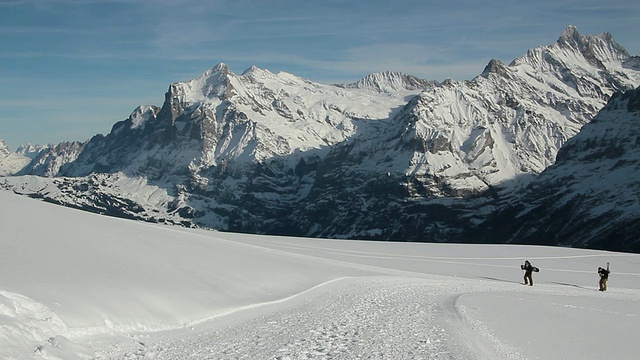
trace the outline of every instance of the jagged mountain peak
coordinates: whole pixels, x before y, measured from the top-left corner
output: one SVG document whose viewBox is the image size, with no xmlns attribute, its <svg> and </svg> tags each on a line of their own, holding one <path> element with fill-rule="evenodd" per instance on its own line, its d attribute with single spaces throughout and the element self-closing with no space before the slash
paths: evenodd
<svg viewBox="0 0 640 360">
<path fill-rule="evenodd" d="M 528 50 L 525 56 L 516 59 L 509 65 L 527 64 L 538 70 L 548 71 L 552 70 L 557 71 L 563 68 L 568 69 L 580 67 L 579 63 L 583 61 L 587 64 L 593 67 L 596 71 L 603 70 L 613 67 L 617 67 L 630 57 L 629 53 L 620 45 L 615 40 L 611 34 L 606 32 L 599 35 L 582 35 L 575 26 L 569 26 L 561 35 L 555 43 L 547 46 L 541 46 L 537 48 Z"/>
<path fill-rule="evenodd" d="M 33 159 L 34 158 L 43 150 L 49 147 L 54 146 L 52 145 L 45 145 L 33 144 L 27 143 L 29 144 L 23 144 L 19 146 L 16 150 L 16 154 L 22 155 Z"/>
<path fill-rule="evenodd" d="M 583 43 L 585 41 L 585 37 L 579 31 L 575 25 L 569 25 L 563 32 L 558 39 L 557 42 L 561 44 Z"/>
<path fill-rule="evenodd" d="M 16 153 L 11 152 L 8 146 L 3 139 L 0 139 L 0 176 L 12 175 L 18 171 L 23 168 L 29 163 L 30 159 L 26 156 Z"/>
<path fill-rule="evenodd" d="M 171 85 L 167 94 L 167 98 L 174 107 L 177 104 L 196 103 L 209 99 L 218 99 L 222 100 L 229 97 L 232 92 L 232 88 L 230 78 L 235 77 L 235 74 L 233 74 L 225 63 L 220 63 L 205 72 L 198 78 L 183 82 L 176 82 Z M 182 105 L 178 105 L 177 108 L 182 108 Z"/>
<path fill-rule="evenodd" d="M 598 109 L 591 109 L 596 112 L 609 98 L 615 91 L 623 91 L 635 88 L 640 80 L 640 74 L 633 57 L 607 33 L 596 35 L 582 35 L 575 26 L 571 26 L 566 29 L 555 43 L 528 50 L 525 56 L 514 59 L 508 66 L 512 74 L 524 75 L 528 83 L 540 88 L 547 88 L 552 93 L 559 92 L 561 96 L 571 96 L 575 94 L 597 100 L 600 104 L 592 105 Z"/>
<path fill-rule="evenodd" d="M 578 51 L 589 60 L 593 62 L 606 62 L 610 60 L 623 60 L 630 56 L 628 52 L 618 44 L 610 33 L 606 32 L 599 35 L 582 35 L 575 26 L 569 26 L 557 40 L 557 44 L 562 48 L 571 48 Z"/>
<path fill-rule="evenodd" d="M 266 69 L 263 69 L 254 65 L 252 65 L 252 66 L 244 71 L 241 75 L 241 76 L 246 77 L 272 77 L 276 75 L 270 71 Z"/>
<path fill-rule="evenodd" d="M 243 75 L 249 74 L 255 72 L 263 70 L 255 65 L 252 65 L 252 66 L 246 69 L 242 74 Z"/>
<path fill-rule="evenodd" d="M 10 152 L 7 145 L 6 144 L 3 139 L 0 139 L 0 157 L 5 156 L 7 156 Z"/>
<path fill-rule="evenodd" d="M 206 71 L 203 75 L 203 77 L 209 77 L 215 74 L 218 74 L 227 75 L 231 73 L 226 63 L 220 62 L 213 67 Z"/>
<path fill-rule="evenodd" d="M 155 119 L 160 109 L 159 107 L 152 105 L 140 105 L 131 113 L 128 119 L 130 122 L 130 128 L 133 129 L 144 128 L 147 122 L 152 119 Z"/>
<path fill-rule="evenodd" d="M 279 76 L 265 69 L 262 69 L 254 65 L 247 69 L 239 76 L 230 71 L 228 67 L 225 63 L 220 63 L 215 66 L 204 73 L 198 78 L 183 82 L 179 82 L 172 84 L 169 92 L 172 98 L 180 101 L 183 105 L 204 102 L 224 100 L 229 99 L 236 95 L 246 93 L 246 85 L 252 83 L 259 83 L 265 80 L 278 78 Z"/>
<path fill-rule="evenodd" d="M 453 169 L 468 169 L 467 174 L 456 174 L 458 185 L 465 179 L 472 189 L 483 189 L 484 184 L 498 187 L 508 183 L 520 185 L 509 179 L 531 179 L 527 174 L 538 174 L 555 162 L 558 149 L 596 114 L 614 92 L 637 86 L 640 81 L 640 72 L 624 70 L 623 61 L 611 55 L 616 46 L 610 37 L 581 36 L 573 26 L 561 36 L 585 44 L 596 44 L 581 51 L 576 46 L 572 47 L 555 44 L 530 50 L 528 54 L 507 65 L 496 59 L 490 61 L 481 75 L 471 81 L 446 81 L 423 92 L 403 110 L 401 123 L 407 124 L 401 135 L 405 143 L 416 149 L 419 154 L 413 162 L 431 174 L 453 173 Z M 450 157 L 445 162 L 464 164 L 450 167 L 440 165 L 445 154 Z M 605 47 L 603 38 L 612 46 Z M 473 183 L 474 177 L 483 181 Z"/>
<path fill-rule="evenodd" d="M 489 62 L 486 66 L 481 74 L 481 76 L 486 77 L 491 73 L 504 75 L 507 70 L 506 69 L 506 65 L 500 61 L 496 59 L 493 59 L 489 61 Z"/>
<path fill-rule="evenodd" d="M 346 88 L 366 89 L 381 93 L 388 93 L 400 90 L 418 90 L 430 87 L 436 84 L 437 82 L 421 79 L 412 75 L 408 75 L 401 72 L 393 71 L 383 71 L 385 72 L 373 73 L 368 75 L 354 83 L 348 84 L 343 84 L 337 85 Z"/>
<path fill-rule="evenodd" d="M 558 44 L 572 46 L 576 47 L 581 48 L 588 46 L 594 39 L 598 39 L 606 43 L 618 45 L 615 41 L 612 34 L 608 32 L 605 32 L 599 35 L 584 35 L 580 32 L 576 26 L 570 25 L 564 31 L 560 36 L 557 41 Z"/>
</svg>

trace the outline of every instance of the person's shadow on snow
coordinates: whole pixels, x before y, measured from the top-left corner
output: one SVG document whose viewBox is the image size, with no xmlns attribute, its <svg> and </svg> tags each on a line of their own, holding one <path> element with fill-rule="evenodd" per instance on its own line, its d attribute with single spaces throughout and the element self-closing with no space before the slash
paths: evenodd
<svg viewBox="0 0 640 360">
<path fill-rule="evenodd" d="M 558 285 L 567 286 L 583 289 L 590 290 L 592 290 L 592 288 L 587 287 L 574 284 L 565 283 L 559 282 L 549 282 L 549 283 Z"/>
<path fill-rule="evenodd" d="M 480 276 L 477 278 L 483 279 L 495 281 L 510 283 L 521 284 L 523 283 L 521 282 L 510 280 L 502 279 L 491 277 L 484 276 Z"/>
</svg>

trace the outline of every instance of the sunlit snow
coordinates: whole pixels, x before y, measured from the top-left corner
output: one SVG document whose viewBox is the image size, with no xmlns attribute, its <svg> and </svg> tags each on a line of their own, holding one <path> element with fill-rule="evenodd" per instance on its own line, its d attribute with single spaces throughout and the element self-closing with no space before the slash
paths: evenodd
<svg viewBox="0 0 640 360">
<path fill-rule="evenodd" d="M 444 359 L 633 359 L 640 350 L 636 337 L 640 329 L 640 255 L 561 248 L 525 246 L 393 243 L 256 236 L 189 229 L 130 221 L 87 213 L 0 191 L 0 359 L 214 359 L 237 358 L 264 359 L 339 358 Z M 520 265 L 527 259 L 542 270 L 534 275 L 535 287 L 523 286 Z M 597 291 L 597 267 L 610 262 L 612 272 L 607 293 Z"/>
</svg>

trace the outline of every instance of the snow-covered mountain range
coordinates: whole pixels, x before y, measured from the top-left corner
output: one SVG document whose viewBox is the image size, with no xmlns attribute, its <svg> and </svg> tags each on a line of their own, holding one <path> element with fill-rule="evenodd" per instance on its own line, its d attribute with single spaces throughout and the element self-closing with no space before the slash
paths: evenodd
<svg viewBox="0 0 640 360">
<path fill-rule="evenodd" d="M 372 74 L 353 84 L 324 85 L 283 72 L 276 74 L 254 67 L 237 76 L 221 63 L 194 80 L 170 84 L 163 106 L 140 106 L 126 120 L 116 123 L 108 135 L 97 135 L 87 142 L 67 142 L 44 148 L 21 170 L 4 172 L 22 175 L 1 180 L 5 187 L 60 203 L 105 213 L 154 221 L 174 222 L 242 232 L 331 237 L 421 241 L 516 241 L 524 231 L 535 232 L 529 222 L 523 229 L 499 224 L 501 211 L 530 200 L 519 193 L 540 185 L 546 176 L 537 176 L 555 163 L 559 149 L 600 111 L 614 93 L 633 89 L 640 85 L 640 58 L 630 55 L 608 33 L 586 37 L 570 26 L 554 44 L 533 49 L 508 65 L 493 59 L 475 80 L 434 82 L 395 72 Z M 538 235 L 535 242 L 638 250 L 638 244 L 599 242 L 602 233 L 584 231 L 581 241 L 565 241 L 561 233 Z M 634 119 L 633 111 L 598 117 L 602 123 L 611 118 Z M 568 173 L 576 172 L 584 163 L 559 162 L 555 168 L 566 167 Z M 627 196 L 606 190 L 602 184 L 605 199 Z M 614 232 L 618 218 L 609 214 L 607 221 Z M 559 221 L 540 215 L 527 221 Z M 605 212 L 590 209 L 591 203 L 582 203 L 583 211 Z M 630 206 L 626 219 L 637 215 Z"/>
</svg>

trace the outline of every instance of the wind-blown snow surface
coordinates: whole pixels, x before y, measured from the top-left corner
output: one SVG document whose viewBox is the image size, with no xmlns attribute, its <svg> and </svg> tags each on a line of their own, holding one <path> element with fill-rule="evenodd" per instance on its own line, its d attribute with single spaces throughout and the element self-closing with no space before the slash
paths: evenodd
<svg viewBox="0 0 640 360">
<path fill-rule="evenodd" d="M 0 191 L 0 359 L 44 358 L 49 359 L 213 359 L 236 358 L 264 359 L 335 358 L 453 359 L 633 359 L 640 350 L 636 337 L 640 329 L 640 255 L 550 247 L 371 242 L 257 236 L 196 230 L 117 219 L 70 209 Z M 535 287 L 523 286 L 519 265 L 527 258 L 542 271 L 534 275 Z M 596 292 L 598 266 L 603 266 L 610 261 L 612 272 L 608 292 Z"/>
</svg>

